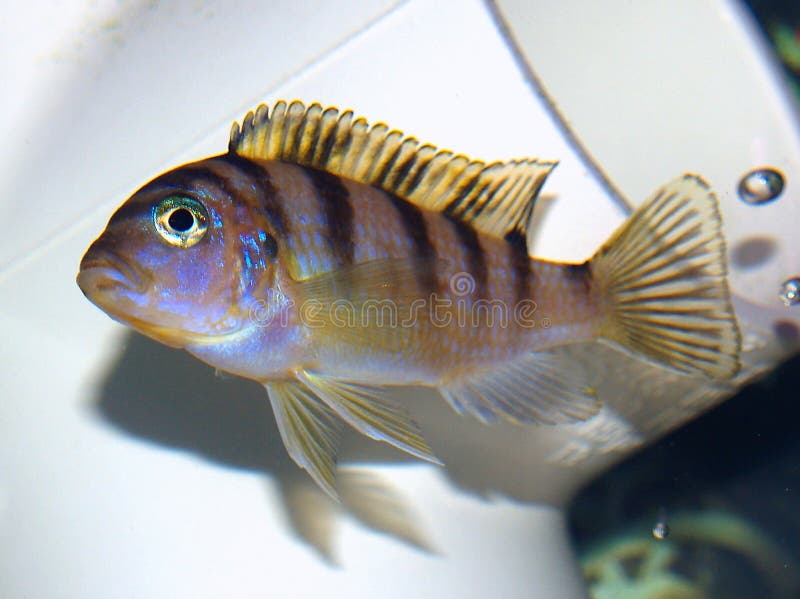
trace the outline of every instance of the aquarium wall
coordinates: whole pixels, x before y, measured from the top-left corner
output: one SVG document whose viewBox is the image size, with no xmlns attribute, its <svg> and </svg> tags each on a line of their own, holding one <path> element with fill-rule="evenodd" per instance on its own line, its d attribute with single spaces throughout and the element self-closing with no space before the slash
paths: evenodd
<svg viewBox="0 0 800 599">
<path fill-rule="evenodd" d="M 708 410 L 798 351 L 800 316 L 788 284 L 799 275 L 797 176 L 800 159 L 795 104 L 762 31 L 742 4 L 718 0 L 654 3 L 553 2 L 388 0 L 290 3 L 230 2 L 48 2 L 36 0 L 0 20 L 0 60 L 8 83 L 0 101 L 1 158 L 0 211 L 6 230 L 0 242 L 0 379 L 0 594 L 4 597 L 348 597 L 584 597 L 587 593 L 563 508 L 578 490 L 607 468 Z M 231 124 L 259 104 L 285 98 L 341 106 L 435 144 L 487 161 L 531 157 L 559 161 L 537 200 L 531 236 L 536 257 L 582 263 L 632 211 L 664 183 L 686 172 L 702 174 L 719 196 L 728 246 L 734 304 L 744 331 L 744 368 L 738 378 L 722 383 L 682 376 L 613 349 L 578 348 L 574 357 L 592 371 L 604 409 L 590 422 L 554 427 L 489 426 L 455 414 L 433 391 L 403 390 L 399 394 L 445 467 L 424 463 L 353 433 L 343 436 L 338 504 L 323 494 L 287 456 L 262 385 L 221 374 L 180 350 L 166 347 L 115 323 L 85 299 L 74 281 L 81 257 L 117 207 L 143 183 L 175 165 L 226 151 Z"/>
</svg>

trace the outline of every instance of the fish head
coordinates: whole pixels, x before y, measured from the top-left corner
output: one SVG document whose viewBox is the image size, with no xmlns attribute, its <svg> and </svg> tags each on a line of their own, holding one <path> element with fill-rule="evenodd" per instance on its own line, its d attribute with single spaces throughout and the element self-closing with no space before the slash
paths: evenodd
<svg viewBox="0 0 800 599">
<path fill-rule="evenodd" d="M 219 343 L 239 334 L 253 324 L 249 314 L 258 295 L 274 283 L 276 244 L 269 232 L 269 224 L 248 200 L 247 190 L 238 187 L 234 179 L 225 175 L 226 164 L 213 158 L 183 166 L 159 176 L 134 193 L 111 217 L 104 231 L 84 254 L 76 281 L 87 298 L 113 318 L 161 342 L 174 347 Z"/>
</svg>

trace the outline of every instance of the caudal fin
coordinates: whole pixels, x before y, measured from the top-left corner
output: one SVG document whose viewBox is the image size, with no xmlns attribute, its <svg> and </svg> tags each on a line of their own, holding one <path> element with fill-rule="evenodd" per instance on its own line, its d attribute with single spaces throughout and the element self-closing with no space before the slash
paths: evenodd
<svg viewBox="0 0 800 599">
<path fill-rule="evenodd" d="M 631 351 L 683 372 L 700 373 L 716 378 L 729 378 L 738 373 L 741 338 L 730 300 L 724 242 L 716 197 L 705 182 L 697 176 L 685 175 L 662 188 L 630 217 L 591 260 L 592 273 L 601 291 L 604 303 L 604 317 L 600 330 L 601 337 L 612 341 Z"/>
</svg>

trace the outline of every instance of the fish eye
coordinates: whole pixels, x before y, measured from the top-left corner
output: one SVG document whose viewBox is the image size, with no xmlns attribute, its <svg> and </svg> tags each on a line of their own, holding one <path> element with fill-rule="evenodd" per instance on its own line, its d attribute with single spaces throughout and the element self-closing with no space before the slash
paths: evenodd
<svg viewBox="0 0 800 599">
<path fill-rule="evenodd" d="M 172 245 L 184 248 L 191 247 L 200 241 L 208 230 L 208 213 L 202 203 L 190 197 L 174 195 L 166 197 L 153 207 L 153 219 L 156 229 L 163 239 Z"/>
</svg>

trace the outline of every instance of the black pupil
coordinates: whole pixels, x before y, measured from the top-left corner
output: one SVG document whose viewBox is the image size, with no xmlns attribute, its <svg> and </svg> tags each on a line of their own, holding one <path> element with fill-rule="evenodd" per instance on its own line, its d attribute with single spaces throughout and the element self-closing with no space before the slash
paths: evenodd
<svg viewBox="0 0 800 599">
<path fill-rule="evenodd" d="M 171 213 L 168 219 L 168 223 L 172 229 L 178 232 L 185 232 L 192 228 L 195 219 L 192 213 L 187 208 L 178 208 Z"/>
</svg>

